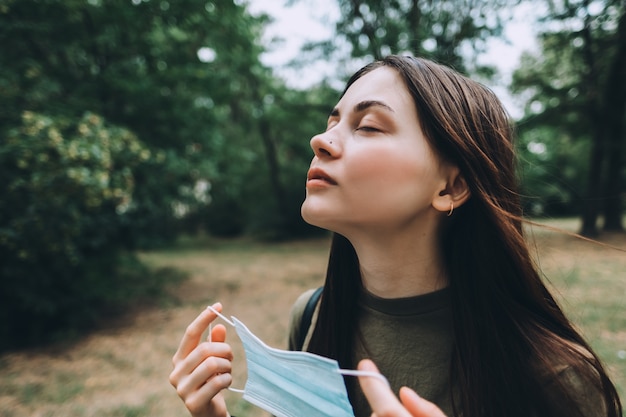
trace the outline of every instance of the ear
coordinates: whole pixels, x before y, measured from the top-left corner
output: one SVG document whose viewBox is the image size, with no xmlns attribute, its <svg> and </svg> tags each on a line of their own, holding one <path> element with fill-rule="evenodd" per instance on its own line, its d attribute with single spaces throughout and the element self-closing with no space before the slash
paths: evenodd
<svg viewBox="0 0 626 417">
<path fill-rule="evenodd" d="M 467 183 L 457 166 L 450 166 L 447 170 L 447 174 L 445 184 L 438 194 L 434 198 L 432 202 L 433 207 L 440 212 L 451 213 L 454 208 L 458 208 L 470 198 L 471 192 Z"/>
</svg>

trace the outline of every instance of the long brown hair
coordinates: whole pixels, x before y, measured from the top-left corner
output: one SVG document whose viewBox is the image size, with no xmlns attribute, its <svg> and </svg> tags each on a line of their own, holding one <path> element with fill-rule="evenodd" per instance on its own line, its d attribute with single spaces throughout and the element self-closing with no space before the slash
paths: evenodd
<svg viewBox="0 0 626 417">
<path fill-rule="evenodd" d="M 538 369 L 558 382 L 556 363 L 572 367 L 583 380 L 603 392 L 608 417 L 621 417 L 621 406 L 618 396 L 599 359 L 566 317 L 544 284 L 529 252 L 523 233 L 523 221 L 517 186 L 512 128 L 509 117 L 499 101 L 489 89 L 444 66 L 421 58 L 390 56 L 361 68 L 348 82 L 346 90 L 359 78 L 377 68 L 390 67 L 399 73 L 413 98 L 425 136 L 441 158 L 458 166 L 470 189 L 472 197 L 449 218 L 439 242 L 449 278 L 455 342 L 450 374 L 459 393 L 458 400 L 453 405 L 456 414 L 468 417 L 539 416 L 557 416 L 559 405 L 549 398 L 539 380 Z M 358 259 L 350 241 L 335 233 L 332 243 L 325 285 L 319 314 L 308 351 L 335 358 L 342 367 L 352 367 L 353 328 L 356 318 L 356 297 L 361 285 Z M 564 403 L 573 394 L 561 384 L 555 388 Z"/>
</svg>

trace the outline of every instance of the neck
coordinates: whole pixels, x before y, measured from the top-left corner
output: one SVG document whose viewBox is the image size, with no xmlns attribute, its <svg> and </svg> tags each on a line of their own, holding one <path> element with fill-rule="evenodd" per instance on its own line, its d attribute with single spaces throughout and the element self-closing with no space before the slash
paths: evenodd
<svg viewBox="0 0 626 417">
<path fill-rule="evenodd" d="M 382 298 L 400 298 L 420 295 L 432 292 L 446 287 L 448 283 L 440 257 L 438 247 L 433 229 L 432 233 L 393 233 L 392 236 L 384 237 L 379 234 L 372 236 L 362 235 L 355 237 L 348 237 L 355 249 L 358 256 L 363 286 L 371 293 Z"/>
</svg>

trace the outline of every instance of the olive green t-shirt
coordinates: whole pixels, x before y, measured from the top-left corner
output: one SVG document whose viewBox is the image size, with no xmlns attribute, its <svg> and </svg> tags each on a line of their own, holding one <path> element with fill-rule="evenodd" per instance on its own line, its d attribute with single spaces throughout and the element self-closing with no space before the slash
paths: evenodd
<svg viewBox="0 0 626 417">
<path fill-rule="evenodd" d="M 395 299 L 385 299 L 377 297 L 364 290 L 358 295 L 358 321 L 355 326 L 356 344 L 353 359 L 354 365 L 364 358 L 372 359 L 389 382 L 396 395 L 403 385 L 413 389 L 421 396 L 438 405 L 447 416 L 452 416 L 452 408 L 450 370 L 450 362 L 454 340 L 449 289 L 444 289 L 428 294 L 414 297 Z M 601 397 L 595 389 L 585 386 L 571 368 L 563 367 L 559 373 L 560 381 L 572 389 L 572 397 L 576 399 L 586 417 L 601 417 L 606 415 Z M 300 321 L 306 304 L 314 290 L 309 290 L 301 295 L 293 306 L 290 321 L 289 345 L 292 350 L 298 339 Z M 349 393 L 356 417 L 370 417 L 371 410 L 357 382 L 351 385 L 354 391 Z M 317 316 L 316 309 L 302 349 L 307 348 Z M 549 390 L 554 381 L 542 381 Z M 560 404 L 567 409 L 568 404 Z M 555 398 L 557 403 L 562 400 Z"/>
<path fill-rule="evenodd" d="M 353 363 L 357 364 L 361 359 L 368 358 L 374 361 L 383 375 L 387 378 L 395 394 L 403 386 L 411 387 L 421 396 L 436 403 L 448 415 L 452 415 L 449 383 L 450 361 L 453 338 L 449 291 L 446 289 L 421 296 L 397 299 L 382 299 L 363 290 L 359 295 L 359 320 L 355 329 L 357 335 Z M 312 290 L 303 294 L 293 306 L 291 318 L 290 346 L 294 347 L 299 323 L 306 303 L 312 294 Z M 371 415 L 371 409 L 358 385 L 354 384 L 355 390 L 350 395 L 356 417 Z M 304 347 L 305 351 L 311 335 L 313 326 L 311 326 Z M 312 322 L 316 320 L 315 313 Z"/>
</svg>

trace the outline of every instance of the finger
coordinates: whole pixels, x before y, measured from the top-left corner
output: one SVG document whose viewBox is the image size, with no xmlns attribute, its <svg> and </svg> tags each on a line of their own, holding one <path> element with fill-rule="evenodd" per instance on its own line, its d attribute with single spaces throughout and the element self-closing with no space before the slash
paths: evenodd
<svg viewBox="0 0 626 417">
<path fill-rule="evenodd" d="M 174 369 L 171 374 L 170 380 L 175 384 L 189 375 L 206 360 L 211 357 L 217 357 L 222 358 L 228 361 L 232 361 L 233 357 L 232 348 L 227 343 L 209 342 L 203 342 L 186 357 L 176 362 Z"/>
<path fill-rule="evenodd" d="M 173 362 L 175 363 L 186 357 L 192 351 L 198 346 L 204 332 L 217 316 L 212 310 L 207 308 L 201 313 L 196 318 L 186 329 L 178 349 L 173 358 Z M 221 311 L 222 307 L 221 303 L 215 303 L 212 307 L 218 311 Z"/>
<path fill-rule="evenodd" d="M 401 404 L 389 387 L 381 379 L 365 376 L 359 376 L 359 381 L 363 391 L 375 415 L 384 416 L 411 417 Z M 377 368 L 372 361 L 367 359 L 361 361 L 358 366 L 358 370 L 372 372 L 379 372 Z"/>
<path fill-rule="evenodd" d="M 181 379 L 176 387 L 179 395 L 183 398 L 198 390 L 206 384 L 208 384 L 216 390 L 214 394 L 225 387 L 220 385 L 215 386 L 215 377 L 224 374 L 230 374 L 232 370 L 232 365 L 231 361 L 217 357 L 210 357 L 206 359 L 189 374 L 186 375 Z M 220 381 L 219 377 L 216 381 Z"/>
<path fill-rule="evenodd" d="M 212 328 L 211 330 L 211 335 L 210 340 L 213 342 L 225 342 L 226 338 L 226 328 L 223 324 L 219 324 Z"/>
<path fill-rule="evenodd" d="M 232 377 L 230 373 L 224 373 L 215 376 L 198 390 L 192 392 L 182 399 L 186 406 L 192 413 L 192 415 L 200 414 L 201 410 L 208 410 L 215 396 L 232 383 Z"/>
<path fill-rule="evenodd" d="M 181 361 L 177 363 L 177 367 L 184 371 L 190 373 L 205 360 L 210 357 L 220 357 L 230 361 L 233 359 L 233 354 L 231 346 L 227 343 L 215 342 L 203 342 L 185 358 Z"/>
<path fill-rule="evenodd" d="M 420 397 L 411 389 L 407 387 L 403 387 L 400 389 L 399 396 L 401 401 L 405 408 L 410 412 L 413 417 L 446 417 L 444 413 L 434 404 Z"/>
</svg>

